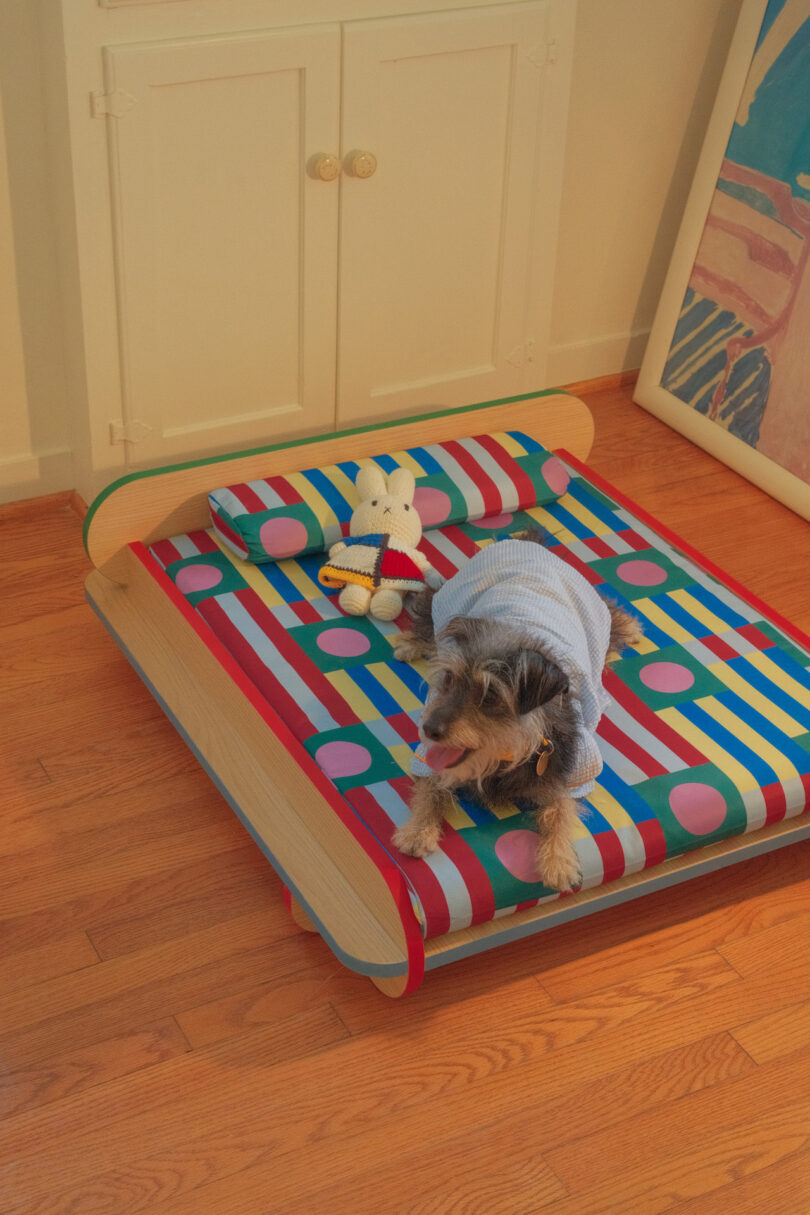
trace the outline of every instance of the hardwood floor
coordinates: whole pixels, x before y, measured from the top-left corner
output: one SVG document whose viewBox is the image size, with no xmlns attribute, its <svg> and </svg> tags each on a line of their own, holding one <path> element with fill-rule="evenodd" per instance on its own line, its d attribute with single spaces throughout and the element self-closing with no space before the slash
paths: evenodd
<svg viewBox="0 0 810 1215">
<path fill-rule="evenodd" d="M 291 923 L 274 874 L 84 603 L 81 525 L 66 496 L 50 503 L 0 509 L 0 700 L 4 748 L 0 970 L 0 1204 L 3 1215 L 182 1215 L 534 1215 L 763 1215 L 807 1215 L 810 1199 L 810 847 L 805 843 L 431 974 L 420 991 L 396 1003 L 341 968 L 321 941 Z M 805 630 L 810 631 L 810 526 L 631 404 L 627 385 L 590 396 L 598 430 L 591 465 Z"/>
</svg>

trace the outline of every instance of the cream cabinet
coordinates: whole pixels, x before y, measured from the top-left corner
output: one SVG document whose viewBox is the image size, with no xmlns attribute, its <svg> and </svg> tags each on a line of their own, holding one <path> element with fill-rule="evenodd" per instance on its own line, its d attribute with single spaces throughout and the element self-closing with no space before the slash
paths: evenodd
<svg viewBox="0 0 810 1215">
<path fill-rule="evenodd" d="M 574 0 L 545 0 L 428 10 L 422 1 L 391 11 L 370 1 L 352 11 L 333 4 L 293 5 L 297 24 L 280 24 L 279 8 L 265 0 L 229 0 L 229 4 L 106 0 L 91 21 L 77 22 L 72 0 L 61 0 L 66 33 L 79 304 L 89 456 L 86 480 L 103 481 L 120 468 L 161 463 L 405 413 L 510 395 L 543 387 L 573 36 Z M 96 87 L 77 93 L 95 56 L 99 64 Z"/>
</svg>

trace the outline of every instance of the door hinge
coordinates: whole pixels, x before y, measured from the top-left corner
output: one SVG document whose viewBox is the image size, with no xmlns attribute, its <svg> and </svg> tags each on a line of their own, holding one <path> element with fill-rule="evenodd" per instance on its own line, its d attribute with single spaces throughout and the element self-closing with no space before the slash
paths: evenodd
<svg viewBox="0 0 810 1215">
<path fill-rule="evenodd" d="M 558 43 L 555 38 L 547 42 L 541 43 L 531 49 L 527 53 L 528 61 L 538 68 L 542 68 L 547 66 L 556 64 L 558 60 Z"/>
<path fill-rule="evenodd" d="M 122 117 L 138 104 L 138 99 L 124 90 L 117 89 L 108 93 L 101 91 L 90 92 L 91 104 L 91 115 L 96 118 L 108 115 L 117 118 Z"/>
<path fill-rule="evenodd" d="M 152 428 L 144 423 L 137 420 L 128 423 L 110 422 L 110 444 L 136 443 L 153 433 Z"/>
</svg>

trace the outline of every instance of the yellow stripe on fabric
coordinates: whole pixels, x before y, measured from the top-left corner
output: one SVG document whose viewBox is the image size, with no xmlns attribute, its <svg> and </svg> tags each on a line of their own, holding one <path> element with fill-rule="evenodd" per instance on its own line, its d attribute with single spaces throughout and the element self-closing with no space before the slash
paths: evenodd
<svg viewBox="0 0 810 1215">
<path fill-rule="evenodd" d="M 297 561 L 288 558 L 278 563 L 278 568 L 301 593 L 302 597 L 307 600 L 324 597 L 324 587 L 311 579 Z"/>
<path fill-rule="evenodd" d="M 487 807 L 490 811 L 497 819 L 504 820 L 513 817 L 521 812 L 517 806 L 513 803 L 503 803 L 499 804 L 493 804 Z"/>
<path fill-rule="evenodd" d="M 506 432 L 496 432 L 490 435 L 490 438 L 499 444 L 510 457 L 516 458 L 524 456 L 528 454 L 526 447 L 515 438 Z"/>
<path fill-rule="evenodd" d="M 454 829 L 459 830 L 475 826 L 474 821 L 460 805 L 457 801 L 452 800 L 451 807 L 445 816 L 447 821 Z"/>
<path fill-rule="evenodd" d="M 324 530 L 330 527 L 339 528 L 339 522 L 335 513 L 329 504 L 321 495 L 313 483 L 301 473 L 291 473 L 286 475 L 286 480 L 299 494 L 304 501 L 312 510 Z"/>
<path fill-rule="evenodd" d="M 603 521 L 596 516 L 572 495 L 567 495 L 565 504 L 566 510 L 576 518 L 596 536 L 611 534 L 613 530 L 613 525 Z"/>
<path fill-rule="evenodd" d="M 759 788 L 759 783 L 747 769 L 676 709 L 672 707 L 658 711 L 656 715 L 689 742 L 729 777 L 740 793 L 750 792 Z M 700 707 L 706 708 L 706 697 L 697 702 Z"/>
<path fill-rule="evenodd" d="M 418 462 L 415 458 L 406 451 L 391 453 L 391 459 L 396 462 L 399 466 L 407 469 L 412 472 L 415 478 L 419 478 L 427 475 L 425 470 Z M 373 464 L 372 460 L 365 461 L 359 460 L 358 464 L 368 463 Z"/>
<path fill-rule="evenodd" d="M 659 605 L 655 604 L 649 599 L 639 599 L 632 601 L 641 613 L 645 616 L 657 627 L 677 642 L 682 644 L 694 641 L 694 636 L 664 612 Z"/>
<path fill-rule="evenodd" d="M 335 488 L 337 492 L 351 504 L 357 497 L 357 493 L 354 481 L 342 470 L 338 466 L 334 465 L 321 469 L 323 474 Z"/>
<path fill-rule="evenodd" d="M 212 529 L 208 533 L 239 574 L 258 595 L 264 604 L 271 608 L 279 606 L 285 602 L 283 596 L 274 589 L 255 564 L 244 561 L 231 551 L 220 539 L 216 532 Z"/>
<path fill-rule="evenodd" d="M 794 738 L 805 733 L 805 729 L 778 706 L 768 699 L 725 662 L 718 662 L 708 668 L 713 675 L 723 682 L 737 695 L 768 720 L 781 732 L 789 737 Z"/>
<path fill-rule="evenodd" d="M 810 709 L 810 691 L 795 680 L 762 652 L 757 652 L 746 655 L 747 659 L 767 678 L 804 707 Z"/>
<path fill-rule="evenodd" d="M 670 591 L 671 598 L 687 612 L 710 630 L 714 634 L 721 634 L 729 630 L 729 625 L 713 613 L 687 591 L 683 589 Z"/>
<path fill-rule="evenodd" d="M 565 544 L 572 543 L 578 538 L 557 519 L 547 512 L 543 507 L 536 506 L 527 509 L 526 513 L 548 532 L 552 534 L 556 541 Z M 566 509 L 569 503 L 566 501 Z"/>
<path fill-rule="evenodd" d="M 634 826 L 632 818 L 616 799 L 602 786 L 597 783 L 592 793 L 588 796 L 588 800 L 605 819 L 614 830 Z"/>
<path fill-rule="evenodd" d="M 413 751 L 406 743 L 390 745 L 387 749 L 391 756 L 405 774 L 409 774 L 411 763 L 413 759 Z"/>
<path fill-rule="evenodd" d="M 798 779 L 798 772 L 793 764 L 778 749 L 768 742 L 752 727 L 713 697 L 709 697 L 700 702 L 702 707 L 722 726 L 737 738 L 748 749 L 761 757 L 764 762 L 772 768 L 780 780 Z"/>
<path fill-rule="evenodd" d="M 391 667 L 385 663 L 373 663 L 368 666 L 368 670 L 394 699 L 401 710 L 405 712 L 421 709 L 422 703 L 399 677 Z"/>
<path fill-rule="evenodd" d="M 380 713 L 376 707 L 351 678 L 346 671 L 337 670 L 332 672 L 326 673 L 326 677 L 335 690 L 362 721 L 371 721 L 379 719 Z"/>
</svg>

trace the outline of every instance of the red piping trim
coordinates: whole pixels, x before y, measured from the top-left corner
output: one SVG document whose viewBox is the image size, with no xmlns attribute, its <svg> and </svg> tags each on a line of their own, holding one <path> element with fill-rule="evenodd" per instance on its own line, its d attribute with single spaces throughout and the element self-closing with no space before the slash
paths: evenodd
<svg viewBox="0 0 810 1215">
<path fill-rule="evenodd" d="M 133 553 L 171 601 L 281 743 L 294 759 L 376 866 L 388 885 L 398 911 L 406 941 L 407 961 L 407 981 L 403 995 L 417 988 L 423 980 L 425 965 L 424 944 L 403 876 L 374 836 L 351 810 L 328 779 L 281 719 L 248 679 L 228 652 L 197 615 L 169 577 L 151 557 L 141 541 L 129 545 Z"/>
</svg>

